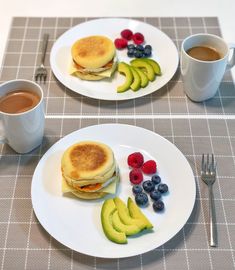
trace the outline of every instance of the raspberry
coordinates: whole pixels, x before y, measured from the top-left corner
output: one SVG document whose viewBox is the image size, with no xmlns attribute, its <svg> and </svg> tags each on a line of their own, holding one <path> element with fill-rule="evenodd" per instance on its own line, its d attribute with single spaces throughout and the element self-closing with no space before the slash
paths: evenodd
<svg viewBox="0 0 235 270">
<path fill-rule="evenodd" d="M 143 165 L 144 161 L 143 155 L 139 152 L 135 152 L 135 153 L 130 154 L 128 157 L 127 161 L 129 166 L 133 168 L 139 168 Z"/>
<path fill-rule="evenodd" d="M 130 171 L 129 176 L 129 180 L 130 178 L 131 183 L 136 185 L 141 183 L 143 180 L 143 175 L 141 170 L 136 168 L 134 168 L 134 169 Z"/>
<path fill-rule="evenodd" d="M 128 29 L 124 29 L 121 33 L 122 38 L 126 39 L 127 40 L 131 40 L 132 39 L 132 35 L 133 35 L 132 31 Z"/>
<path fill-rule="evenodd" d="M 156 173 L 157 169 L 157 166 L 155 161 L 153 160 L 149 160 L 147 161 L 143 164 L 141 170 L 142 168 L 143 173 L 148 174 L 152 174 Z"/>
<path fill-rule="evenodd" d="M 122 38 L 118 38 L 116 39 L 115 39 L 114 43 L 116 48 L 118 49 L 122 49 L 127 47 L 127 40 Z"/>
<path fill-rule="evenodd" d="M 139 32 L 135 33 L 132 37 L 132 41 L 133 40 L 135 44 L 139 45 L 143 43 L 144 43 L 144 36 L 140 33 Z"/>
</svg>

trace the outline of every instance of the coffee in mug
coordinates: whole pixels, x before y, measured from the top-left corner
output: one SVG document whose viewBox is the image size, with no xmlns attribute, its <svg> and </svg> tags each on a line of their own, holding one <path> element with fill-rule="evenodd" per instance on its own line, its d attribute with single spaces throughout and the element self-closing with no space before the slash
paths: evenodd
<svg viewBox="0 0 235 270">
<path fill-rule="evenodd" d="M 203 61 L 215 61 L 220 59 L 221 58 L 221 54 L 215 49 L 208 46 L 196 46 L 187 50 L 186 53 L 190 56 L 196 59 Z"/>
<path fill-rule="evenodd" d="M 12 114 L 24 112 L 29 110 L 33 108 L 38 104 L 40 100 L 40 96 L 36 93 L 28 90 L 15 90 L 13 91 L 8 93 L 0 98 L 0 111 Z"/>
</svg>

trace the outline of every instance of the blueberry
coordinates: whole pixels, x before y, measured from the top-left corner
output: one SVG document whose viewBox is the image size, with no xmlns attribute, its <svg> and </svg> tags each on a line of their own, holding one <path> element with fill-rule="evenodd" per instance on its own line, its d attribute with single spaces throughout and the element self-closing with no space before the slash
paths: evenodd
<svg viewBox="0 0 235 270">
<path fill-rule="evenodd" d="M 136 48 L 136 50 L 140 51 L 144 51 L 144 49 L 143 45 L 137 45 Z"/>
<path fill-rule="evenodd" d="M 154 183 L 150 180 L 146 180 L 148 181 L 144 181 L 143 184 L 143 188 L 146 192 L 150 192 L 154 190 L 155 186 Z"/>
<path fill-rule="evenodd" d="M 143 48 L 147 49 L 152 50 L 152 49 L 151 45 L 147 45 Z"/>
<path fill-rule="evenodd" d="M 157 190 L 154 190 L 151 192 L 150 193 L 151 200 L 152 199 L 155 201 L 159 200 L 161 197 L 161 193 Z"/>
<path fill-rule="evenodd" d="M 134 57 L 135 51 L 134 49 L 129 49 L 127 52 L 128 57 Z"/>
<path fill-rule="evenodd" d="M 153 175 L 151 179 L 152 182 L 156 185 L 158 185 L 161 181 L 161 179 L 159 175 Z"/>
<path fill-rule="evenodd" d="M 140 206 L 146 206 L 148 203 L 148 196 L 144 193 L 143 192 L 141 193 L 136 194 L 135 199 L 137 205 Z"/>
<path fill-rule="evenodd" d="M 164 193 L 168 192 L 168 186 L 165 184 L 159 184 L 157 190 L 162 193 Z"/>
<path fill-rule="evenodd" d="M 156 201 L 154 201 L 153 206 L 154 211 L 159 212 L 157 211 L 162 211 L 164 208 L 164 203 L 160 200 Z"/>
<path fill-rule="evenodd" d="M 148 49 L 144 49 L 144 56 L 147 57 L 151 56 L 152 52 L 152 51 Z"/>
<path fill-rule="evenodd" d="M 133 44 L 128 44 L 127 47 L 128 50 L 133 49 L 135 49 L 135 45 Z"/>
<path fill-rule="evenodd" d="M 144 190 L 143 189 L 140 185 L 134 185 L 132 189 L 133 193 L 136 194 L 140 193 Z"/>
<path fill-rule="evenodd" d="M 140 58 L 143 57 L 143 53 L 142 52 L 137 50 L 134 54 L 134 55 L 136 58 Z"/>
</svg>

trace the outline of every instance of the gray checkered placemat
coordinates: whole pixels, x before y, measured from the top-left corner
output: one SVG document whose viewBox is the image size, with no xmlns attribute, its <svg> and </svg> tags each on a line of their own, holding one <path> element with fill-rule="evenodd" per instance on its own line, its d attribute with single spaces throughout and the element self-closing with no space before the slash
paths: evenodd
<svg viewBox="0 0 235 270">
<path fill-rule="evenodd" d="M 152 94 L 141 98 L 124 101 L 101 101 L 85 97 L 73 92 L 62 85 L 54 76 L 50 69 L 49 58 L 51 48 L 56 39 L 71 27 L 78 24 L 94 18 L 30 18 L 18 17 L 13 19 L 5 54 L 0 79 L 1 82 L 17 78 L 33 79 L 33 75 L 40 59 L 39 50 L 43 33 L 49 33 L 50 37 L 48 49 L 46 57 L 46 66 L 49 72 L 48 79 L 44 87 L 46 104 L 46 111 L 47 115 L 56 115 L 61 114 L 68 115 L 72 114 L 81 115 L 137 115 L 182 114 L 186 115 L 191 114 L 216 114 L 227 115 L 235 113 L 235 93 L 234 84 L 230 73 L 226 74 L 217 95 L 212 99 L 206 102 L 200 103 L 191 102 L 184 94 L 179 68 L 175 75 L 166 86 Z M 157 27 L 167 34 L 173 41 L 179 50 L 182 41 L 187 35 L 204 32 L 221 35 L 218 20 L 214 17 L 189 17 L 187 18 L 133 18 L 142 21 L 144 21 Z"/>
<path fill-rule="evenodd" d="M 45 137 L 42 146 L 30 154 L 18 155 L 6 145 L 1 145 L 0 180 L 0 259 L 1 269 L 88 269 L 169 269 L 192 270 L 204 269 L 229 270 L 234 269 L 235 265 L 235 156 L 235 126 L 233 120 L 179 119 L 102 119 L 46 119 Z M 181 150 L 188 160 L 193 170 L 197 187 L 197 193 L 195 207 L 188 221 L 178 234 L 162 246 L 148 253 L 129 258 L 107 260 L 83 255 L 67 248 L 56 241 L 42 228 L 35 216 L 32 207 L 30 194 L 32 175 L 40 158 L 51 145 L 67 134 L 77 129 L 91 125 L 111 122 L 128 124 L 140 126 L 160 134 L 172 142 Z M 218 164 L 217 169 L 217 180 L 214 186 L 214 195 L 215 199 L 219 244 L 217 248 L 208 248 L 208 200 L 207 187 L 199 180 L 201 152 L 214 153 Z"/>
</svg>

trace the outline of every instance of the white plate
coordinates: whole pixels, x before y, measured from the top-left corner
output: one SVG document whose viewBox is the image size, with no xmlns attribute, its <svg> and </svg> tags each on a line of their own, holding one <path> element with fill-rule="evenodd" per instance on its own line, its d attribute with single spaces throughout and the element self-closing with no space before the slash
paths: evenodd
<svg viewBox="0 0 235 270">
<path fill-rule="evenodd" d="M 140 97 L 151 93 L 159 89 L 167 83 L 173 76 L 177 68 L 179 59 L 177 50 L 171 39 L 165 34 L 155 27 L 142 22 L 128 19 L 111 18 L 92 20 L 78 25 L 70 29 L 60 36 L 54 44 L 51 51 L 50 60 L 52 71 L 60 82 L 70 89 L 80 94 L 97 99 L 110 100 L 125 100 Z M 158 61 L 162 70 L 162 76 L 158 76 L 154 82 L 150 82 L 146 88 L 143 88 L 136 92 L 130 90 L 123 93 L 116 93 L 117 86 L 122 84 L 124 80 L 122 75 L 115 73 L 114 78 L 100 81 L 84 81 L 70 75 L 69 74 L 69 67 L 71 60 L 71 47 L 76 40 L 86 36 L 95 35 L 106 35 L 113 41 L 120 36 L 120 32 L 127 28 L 131 29 L 134 32 L 140 32 L 144 34 L 146 43 L 151 45 L 153 48 L 153 56 L 152 58 Z M 126 56 L 127 50 L 117 50 L 117 54 L 119 61 L 124 61 L 128 63 L 132 60 Z"/>
<path fill-rule="evenodd" d="M 66 246 L 81 253 L 93 256 L 107 258 L 119 258 L 132 256 L 144 253 L 162 245 L 170 239 L 183 227 L 190 215 L 194 205 L 196 192 L 195 181 L 191 168 L 185 157 L 174 145 L 164 138 L 157 134 L 148 130 L 134 126 L 117 124 L 104 124 L 92 126 L 78 130 L 66 136 L 53 145 L 45 154 L 41 159 L 37 166 L 33 176 L 31 190 L 33 208 L 38 219 L 47 232 L 60 242 Z M 120 169 L 121 179 L 117 194 L 121 198 L 126 201 L 129 195 L 134 199 L 132 193 L 128 175 L 129 171 L 126 161 L 128 155 L 135 151 L 139 151 L 143 153 L 146 160 L 151 159 L 156 160 L 158 167 L 158 171 L 164 183 L 168 184 L 169 188 L 169 194 L 164 196 L 165 209 L 164 213 L 158 214 L 153 211 L 152 204 L 142 210 L 154 225 L 154 229 L 153 233 L 147 233 L 134 238 L 128 237 L 128 244 L 124 245 L 119 245 L 108 240 L 105 236 L 102 229 L 100 218 L 101 207 L 104 200 L 86 201 L 72 197 L 66 197 L 62 195 L 61 188 L 61 174 L 60 165 L 61 157 L 66 148 L 76 142 L 83 140 L 94 140 L 103 142 L 110 146 L 113 150 Z"/>
</svg>

